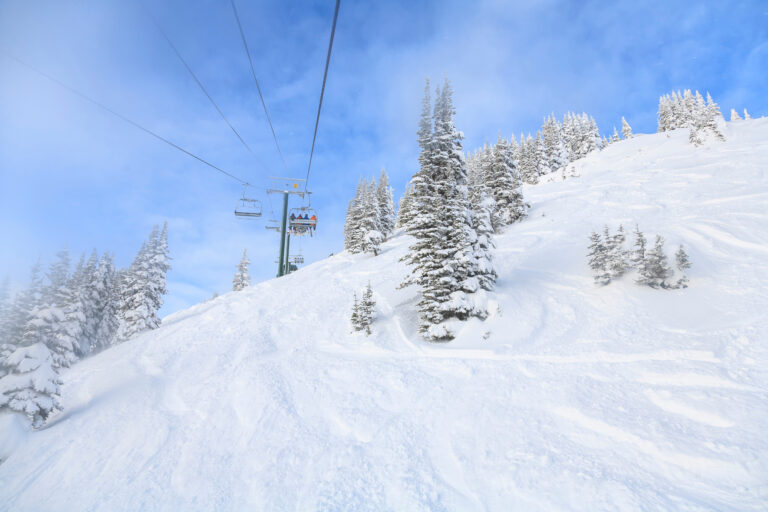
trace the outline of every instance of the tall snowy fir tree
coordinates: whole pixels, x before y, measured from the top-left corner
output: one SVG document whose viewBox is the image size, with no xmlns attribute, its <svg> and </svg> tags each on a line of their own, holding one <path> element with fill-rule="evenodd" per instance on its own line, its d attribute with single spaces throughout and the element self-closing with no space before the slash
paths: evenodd
<svg viewBox="0 0 768 512">
<path fill-rule="evenodd" d="M 237 266 L 237 270 L 233 279 L 233 291 L 240 291 L 251 285 L 251 281 L 249 273 L 249 269 L 250 261 L 247 256 L 247 249 L 245 249 L 240 262 Z"/>
<path fill-rule="evenodd" d="M 61 381 L 59 377 L 54 354 L 45 342 L 50 340 L 47 328 L 50 316 L 44 313 L 43 305 L 47 300 L 40 271 L 40 266 L 37 262 L 32 268 L 30 286 L 17 295 L 10 312 L 8 337 L 5 343 L 0 343 L 0 411 L 9 410 L 26 415 L 35 428 L 41 427 L 50 414 L 61 409 L 59 401 Z"/>
<path fill-rule="evenodd" d="M 595 284 L 606 285 L 610 283 L 610 273 L 608 270 L 608 251 L 599 233 L 593 232 L 590 237 L 590 242 L 588 256 L 588 265 L 593 272 Z"/>
<path fill-rule="evenodd" d="M 677 282 L 676 287 L 681 288 L 687 288 L 688 278 L 686 272 L 691 266 L 689 258 L 682 245 L 680 245 L 678 250 L 675 255 L 676 266 L 681 275 Z"/>
<path fill-rule="evenodd" d="M 359 247 L 362 252 L 372 253 L 377 256 L 384 236 L 380 229 L 380 217 L 379 202 L 377 196 L 377 188 L 374 178 L 365 185 L 363 190 L 364 194 L 361 203 L 362 209 L 358 227 L 359 231 L 360 243 Z"/>
<path fill-rule="evenodd" d="M 416 216 L 408 231 L 415 239 L 405 260 L 414 267 L 411 282 L 421 285 L 422 298 L 419 302 L 420 318 L 420 331 L 430 340 L 450 340 L 455 336 L 455 320 L 463 320 L 472 315 L 483 316 L 487 312 L 475 304 L 467 294 L 478 288 L 478 278 L 472 275 L 475 258 L 472 247 L 476 234 L 472 226 L 472 217 L 468 198 L 467 171 L 461 144 L 462 135 L 453 124 L 454 111 L 450 84 L 446 80 L 442 89 L 438 89 L 431 123 L 429 116 L 429 92 L 425 94 L 419 128 L 420 170 L 415 178 L 414 201 Z"/>
<path fill-rule="evenodd" d="M 97 308 L 95 312 L 95 326 L 91 343 L 91 352 L 102 350 L 110 346 L 115 342 L 115 338 L 119 325 L 118 315 L 119 299 L 119 283 L 111 254 L 105 252 L 99 261 L 92 285 L 92 291 Z"/>
<path fill-rule="evenodd" d="M 405 228 L 412 219 L 413 218 L 412 209 L 412 184 L 409 182 L 406 186 L 406 188 L 399 202 L 399 207 L 398 205 L 395 228 Z"/>
<path fill-rule="evenodd" d="M 360 226 L 362 217 L 363 203 L 365 192 L 365 181 L 360 177 L 357 187 L 355 195 L 349 202 L 346 214 L 344 230 L 345 249 L 353 253 L 360 252 L 361 238 Z"/>
<path fill-rule="evenodd" d="M 156 315 L 162 304 L 162 295 L 166 293 L 165 280 L 165 274 L 170 267 L 168 262 L 167 229 L 167 223 L 161 233 L 156 225 L 147 242 L 143 244 L 133 263 L 121 276 L 120 293 L 121 294 L 119 340 L 126 340 L 145 330 L 157 328 L 160 324 L 160 318 Z"/>
<path fill-rule="evenodd" d="M 625 140 L 633 137 L 632 129 L 624 117 L 622 115 L 622 134 Z"/>
<path fill-rule="evenodd" d="M 379 230 L 385 239 L 392 233 L 395 227 L 395 211 L 392 188 L 389 183 L 389 178 L 385 170 L 386 169 L 382 169 L 376 192 L 376 197 L 378 205 L 379 219 Z"/>
<path fill-rule="evenodd" d="M 494 230 L 522 219 L 525 215 L 525 205 L 521 189 L 521 181 L 508 142 L 499 135 L 493 153 L 489 172 L 484 176 L 486 185 L 490 191 L 494 204 L 492 219 Z"/>
<path fill-rule="evenodd" d="M 646 251 L 644 259 L 638 268 L 639 275 L 636 281 L 639 284 L 643 284 L 655 288 L 659 287 L 664 288 L 668 287 L 667 279 L 671 276 L 672 272 L 668 265 L 667 258 L 663 249 L 664 239 L 657 234 L 654 247 Z"/>
</svg>

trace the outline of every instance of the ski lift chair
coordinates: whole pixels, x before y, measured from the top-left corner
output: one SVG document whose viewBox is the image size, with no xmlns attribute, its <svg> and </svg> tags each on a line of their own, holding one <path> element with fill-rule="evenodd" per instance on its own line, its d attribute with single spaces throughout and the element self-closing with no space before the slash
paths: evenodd
<svg viewBox="0 0 768 512">
<path fill-rule="evenodd" d="M 234 210 L 235 216 L 242 217 L 262 217 L 262 206 L 259 200 L 246 197 L 245 194 L 238 202 Z"/>
</svg>

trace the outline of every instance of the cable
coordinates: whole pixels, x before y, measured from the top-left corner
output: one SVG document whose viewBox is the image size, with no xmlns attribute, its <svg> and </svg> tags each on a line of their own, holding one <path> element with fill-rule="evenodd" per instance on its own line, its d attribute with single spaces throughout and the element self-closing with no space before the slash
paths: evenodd
<svg viewBox="0 0 768 512">
<path fill-rule="evenodd" d="M 288 170 L 287 165 L 277 139 L 275 131 L 270 117 L 255 73 L 255 69 L 253 64 L 252 59 L 246 40 L 237 10 L 235 5 L 234 0 L 231 0 L 231 3 L 235 17 L 249 63 L 251 72 L 255 82 L 260 100 L 267 120 L 271 130 L 275 144 L 287 174 L 288 174 Z"/>
<path fill-rule="evenodd" d="M 157 21 L 151 14 L 143 2 L 139 2 L 146 14 L 150 19 L 176 55 L 214 107 L 224 121 L 231 129 L 246 149 L 255 157 L 256 155 L 235 128 L 228 120 L 222 111 L 216 103 L 175 46 Z M 263 162 L 257 159 L 260 165 L 264 166 Z"/>
<path fill-rule="evenodd" d="M 127 123 L 158 139 L 192 157 L 204 164 L 233 179 L 244 185 L 250 185 L 247 181 L 243 180 L 203 159 L 163 137 L 113 110 L 112 109 L 82 93 L 52 76 L 17 58 L 11 55 L 5 54 L 8 58 L 46 78 L 79 97 L 93 104 L 117 117 Z"/>
<path fill-rule="evenodd" d="M 332 28 L 326 61 L 320 97 L 316 119 L 312 144 L 309 161 L 305 183 L 305 193 L 307 189 L 309 177 L 315 144 L 324 94 L 331 55 L 335 32 L 340 4 L 340 0 L 336 0 L 335 10 L 333 19 Z"/>
</svg>

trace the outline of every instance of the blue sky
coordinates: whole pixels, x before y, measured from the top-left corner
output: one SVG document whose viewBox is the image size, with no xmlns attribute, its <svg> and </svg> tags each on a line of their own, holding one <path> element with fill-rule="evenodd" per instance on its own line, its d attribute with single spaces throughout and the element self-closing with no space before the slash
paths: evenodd
<svg viewBox="0 0 768 512">
<path fill-rule="evenodd" d="M 450 78 L 454 86 L 458 128 L 466 134 L 465 148 L 474 148 L 501 133 L 535 132 L 545 114 L 573 111 L 592 113 L 605 134 L 625 116 L 636 132 L 655 132 L 658 95 L 680 87 L 709 91 L 724 111 L 747 108 L 753 116 L 768 115 L 768 5 L 763 1 L 722 2 L 410 1 L 342 1 L 310 185 L 320 220 L 316 237 L 300 243 L 307 263 L 341 250 L 344 211 L 360 176 L 377 175 L 385 166 L 398 196 L 417 165 L 416 129 L 424 78 Z M 75 256 L 94 247 L 115 252 L 117 264 L 127 266 L 154 224 L 168 219 L 173 264 L 164 314 L 228 290 L 243 248 L 249 248 L 254 281 L 274 277 L 278 237 L 264 228 L 264 221 L 240 222 L 231 214 L 241 186 L 74 96 L 0 55 L 0 227 L 5 241 L 0 248 L 0 276 L 7 274 L 17 286 L 24 285 L 30 264 L 39 258 L 45 263 L 65 245 Z M 255 184 L 268 212 L 267 175 L 285 175 L 263 115 L 230 6 L 227 0 L 145 2 L 229 119 L 257 154 L 255 159 L 232 134 L 167 45 L 137 1 L 0 1 L 0 49 L 40 68 L 217 165 Z M 268 107 L 292 176 L 305 175 L 334 1 L 237 3 Z"/>
</svg>

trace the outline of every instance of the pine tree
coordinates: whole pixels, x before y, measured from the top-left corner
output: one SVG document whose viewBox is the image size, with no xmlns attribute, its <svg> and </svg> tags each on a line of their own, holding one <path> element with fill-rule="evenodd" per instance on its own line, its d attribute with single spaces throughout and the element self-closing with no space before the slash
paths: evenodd
<svg viewBox="0 0 768 512">
<path fill-rule="evenodd" d="M 568 154 L 562 139 L 562 127 L 553 116 L 555 115 L 551 115 L 546 119 L 542 129 L 542 135 L 544 154 L 544 158 L 547 162 L 546 166 L 549 168 L 550 172 L 556 172 L 565 166 L 569 163 Z"/>
<path fill-rule="evenodd" d="M 473 259 L 470 274 L 470 279 L 475 279 L 476 287 L 469 283 L 465 284 L 465 288 L 473 290 L 492 290 L 498 277 L 494 267 L 492 251 L 495 246 L 492 237 L 494 231 L 491 217 L 497 203 L 486 195 L 486 189 L 479 187 L 470 189 L 470 201 L 472 224 L 475 234 L 472 244 L 472 253 Z M 476 314 L 481 317 L 486 317 L 485 311 L 479 310 Z"/>
<path fill-rule="evenodd" d="M 30 283 L 28 287 L 17 294 L 9 310 L 7 321 L 5 342 L 15 347 L 21 344 L 25 326 L 26 326 L 31 318 L 32 314 L 42 303 L 42 296 L 43 284 L 40 269 L 39 261 L 32 266 L 30 274 Z"/>
<path fill-rule="evenodd" d="M 654 246 L 651 250 L 647 251 L 644 259 L 638 270 L 639 274 L 637 281 L 638 284 L 644 284 L 654 288 L 664 288 L 668 287 L 666 280 L 671 274 L 671 270 L 668 265 L 666 256 L 663 249 L 664 240 L 661 236 L 657 235 Z"/>
<path fill-rule="evenodd" d="M 409 182 L 406 186 L 404 193 L 400 200 L 397 212 L 396 223 L 395 228 L 405 228 L 413 218 L 412 209 L 412 184 Z"/>
<path fill-rule="evenodd" d="M 736 110 L 732 108 L 731 110 L 730 119 L 732 121 L 742 120 L 741 119 L 741 118 Z"/>
<path fill-rule="evenodd" d="M 493 150 L 493 157 L 489 172 L 484 178 L 484 183 L 488 188 L 494 203 L 492 221 L 494 229 L 511 224 L 525 217 L 525 205 L 522 194 L 520 179 L 507 141 L 499 133 L 496 145 Z"/>
<path fill-rule="evenodd" d="M 362 218 L 363 203 L 365 188 L 365 183 L 361 177 L 357 186 L 355 195 L 348 205 L 345 221 L 344 233 L 345 243 L 345 249 L 353 253 L 357 253 L 361 251 L 362 238 L 360 225 Z"/>
<path fill-rule="evenodd" d="M 446 81 L 442 89 L 438 91 L 431 125 L 426 114 L 430 98 L 426 94 L 419 132 L 419 144 L 422 149 L 419 159 L 421 168 L 415 179 L 415 206 L 417 210 L 416 220 L 408 226 L 415 240 L 405 260 L 414 267 L 410 281 L 419 284 L 422 289 L 422 298 L 419 303 L 420 317 L 420 331 L 430 340 L 450 340 L 455 336 L 450 320 L 462 320 L 478 312 L 467 296 L 467 288 L 478 281 L 471 276 L 473 240 L 476 235 L 472 229 L 467 186 L 467 171 L 461 144 L 462 135 L 453 124 L 454 111 L 450 84 Z"/>
<path fill-rule="evenodd" d="M 247 256 L 247 250 L 245 248 L 240 262 L 237 266 L 237 271 L 233 279 L 233 291 L 240 291 L 249 286 L 251 281 L 248 268 L 250 264 L 250 262 Z"/>
<path fill-rule="evenodd" d="M 361 215 L 358 227 L 360 234 L 360 248 L 362 252 L 369 252 L 377 256 L 383 239 L 383 235 L 379 230 L 379 221 L 380 217 L 379 204 L 377 198 L 377 190 L 375 180 L 372 179 L 369 183 L 365 184 L 361 204 L 362 208 Z"/>
<path fill-rule="evenodd" d="M 616 234 L 610 237 L 610 242 L 608 245 L 608 270 L 612 279 L 620 277 L 624 274 L 629 267 L 629 264 L 627 260 L 627 253 L 624 247 L 625 241 L 625 236 L 623 226 L 620 224 Z"/>
<path fill-rule="evenodd" d="M 588 263 L 594 274 L 595 284 L 606 285 L 610 283 L 610 275 L 607 270 L 607 250 L 600 235 L 594 231 L 590 237 L 590 242 L 588 256 Z"/>
<path fill-rule="evenodd" d="M 635 238 L 634 249 L 631 256 L 630 260 L 632 267 L 639 268 L 645 260 L 646 246 L 647 243 L 643 233 L 640 231 L 638 226 L 636 224 L 635 234 Z"/>
<path fill-rule="evenodd" d="M 61 381 L 54 363 L 54 355 L 44 342 L 39 341 L 29 345 L 23 344 L 12 351 L 8 350 L 9 344 L 0 356 L 0 412 L 5 409 L 24 414 L 29 418 L 35 428 L 41 427 L 53 411 L 62 410 L 59 402 Z"/>
<path fill-rule="evenodd" d="M 155 225 L 147 243 L 143 244 L 133 263 L 126 271 L 121 274 L 120 293 L 121 298 L 120 311 L 120 328 L 118 334 L 120 340 L 126 340 L 145 330 L 159 328 L 160 318 L 156 315 L 162 304 L 162 297 L 166 292 L 166 272 L 170 269 L 167 242 L 167 222 L 161 233 Z"/>
<path fill-rule="evenodd" d="M 617 142 L 620 141 L 620 137 L 616 127 L 614 126 L 613 134 L 611 139 L 611 143 Z"/>
<path fill-rule="evenodd" d="M 371 286 L 369 282 L 363 293 L 362 298 L 359 305 L 358 322 L 360 329 L 365 331 L 366 335 L 370 335 L 372 333 L 371 326 L 375 317 L 375 303 Z"/>
<path fill-rule="evenodd" d="M 622 115 L 622 134 L 625 140 L 633 137 L 632 129 L 624 117 Z"/>
<path fill-rule="evenodd" d="M 357 298 L 357 294 L 354 292 L 353 299 L 353 304 L 351 316 L 351 322 L 353 331 L 361 331 L 360 312 L 360 305 Z"/>
<path fill-rule="evenodd" d="M 115 342 L 115 338 L 119 325 L 118 315 L 119 283 L 111 254 L 104 253 L 99 261 L 92 288 L 95 294 L 97 308 L 95 316 L 96 320 L 91 345 L 92 352 L 101 350 L 110 346 Z"/>
<path fill-rule="evenodd" d="M 681 277 L 678 279 L 676 287 L 679 288 L 687 288 L 688 278 L 686 274 L 686 270 L 691 267 L 691 264 L 689 258 L 682 245 L 680 245 L 678 250 L 675 255 L 677 270 L 681 273 Z"/>
<path fill-rule="evenodd" d="M 47 274 L 48 284 L 42 288 L 41 300 L 31 314 L 24 328 L 22 336 L 22 346 L 29 347 L 39 343 L 45 344 L 52 354 L 54 367 L 68 367 L 77 360 L 78 342 L 82 336 L 85 320 L 82 308 L 78 303 L 79 299 L 69 280 L 70 261 L 68 251 L 63 250 L 58 253 Z M 82 265 L 78 268 L 82 273 Z"/>
<path fill-rule="evenodd" d="M 743 111 L 745 121 L 751 119 L 751 117 L 747 111 L 746 107 Z"/>
<path fill-rule="evenodd" d="M 389 178 L 384 168 L 382 168 L 378 186 L 376 190 L 376 196 L 378 204 L 379 218 L 379 230 L 385 239 L 394 231 L 395 223 L 395 213 L 392 189 L 389 184 Z"/>
</svg>

